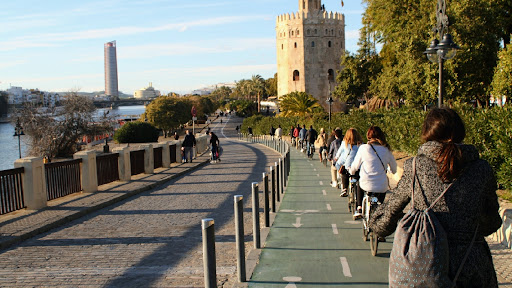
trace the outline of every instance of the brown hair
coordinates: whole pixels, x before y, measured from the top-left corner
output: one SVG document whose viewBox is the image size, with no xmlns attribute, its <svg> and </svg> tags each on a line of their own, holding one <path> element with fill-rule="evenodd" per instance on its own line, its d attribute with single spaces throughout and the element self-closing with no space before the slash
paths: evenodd
<svg viewBox="0 0 512 288">
<path fill-rule="evenodd" d="M 355 128 L 352 128 L 348 129 L 343 139 L 346 145 L 347 148 L 349 144 L 351 148 L 354 145 L 358 145 L 362 144 L 363 140 L 361 135 L 359 133 Z"/>
<path fill-rule="evenodd" d="M 371 126 L 367 132 L 367 138 L 369 143 L 372 142 L 376 142 L 385 147 L 391 150 L 390 145 L 387 143 L 385 135 L 383 131 L 377 126 Z"/>
<path fill-rule="evenodd" d="M 441 179 L 446 182 L 450 182 L 460 174 L 463 168 L 462 153 L 457 144 L 461 144 L 465 136 L 465 129 L 463 121 L 460 117 L 454 110 L 447 108 L 434 108 L 426 115 L 422 129 L 422 139 L 424 142 L 431 141 L 435 141 L 442 144 L 439 154 L 436 160 L 438 165 L 438 174 Z"/>
</svg>

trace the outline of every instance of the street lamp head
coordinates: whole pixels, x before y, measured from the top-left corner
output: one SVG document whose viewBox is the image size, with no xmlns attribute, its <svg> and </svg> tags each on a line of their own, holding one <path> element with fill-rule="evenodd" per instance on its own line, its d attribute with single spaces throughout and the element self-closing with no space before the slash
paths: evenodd
<svg viewBox="0 0 512 288">
<path fill-rule="evenodd" d="M 438 56 L 436 48 L 439 43 L 440 42 L 436 39 L 435 39 L 431 41 L 431 45 L 422 53 L 425 54 L 426 54 L 427 58 L 433 63 L 438 63 L 439 61 L 439 56 Z"/>
<path fill-rule="evenodd" d="M 452 37 L 450 34 L 444 34 L 442 40 L 437 46 L 436 48 L 438 56 L 445 60 L 449 60 L 453 58 L 456 54 L 458 49 L 461 49 L 458 45 L 453 42 Z"/>
<path fill-rule="evenodd" d="M 334 100 L 333 99 L 330 95 L 329 98 L 325 101 L 328 102 L 330 104 L 332 104 Z"/>
</svg>

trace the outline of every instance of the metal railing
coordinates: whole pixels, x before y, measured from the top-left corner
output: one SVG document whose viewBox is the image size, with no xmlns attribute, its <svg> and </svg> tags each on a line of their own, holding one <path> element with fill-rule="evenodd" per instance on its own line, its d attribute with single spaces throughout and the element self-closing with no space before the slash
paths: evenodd
<svg viewBox="0 0 512 288">
<path fill-rule="evenodd" d="M 44 165 L 45 169 L 47 192 L 47 201 L 66 196 L 80 191 L 82 190 L 81 183 L 80 163 L 82 162 L 82 159 L 74 159 L 60 162 L 48 163 Z"/>
<path fill-rule="evenodd" d="M 145 151 L 143 150 L 139 150 L 135 151 L 131 151 L 130 154 L 131 176 L 139 174 L 144 173 L 145 169 L 144 164 L 144 159 Z"/>
<path fill-rule="evenodd" d="M 24 172 L 24 168 L 18 168 L 14 169 L 0 171 L 0 215 L 22 209 L 26 207 L 24 201 L 23 193 L 22 176 Z"/>
<path fill-rule="evenodd" d="M 157 147 L 153 149 L 154 161 L 154 169 L 158 168 L 163 167 L 163 163 L 162 159 L 163 149 L 162 147 Z"/>
<path fill-rule="evenodd" d="M 116 181 L 120 179 L 119 174 L 119 153 L 110 153 L 108 154 L 104 154 L 96 156 L 96 166 L 98 185 L 102 185 L 110 183 Z"/>
</svg>

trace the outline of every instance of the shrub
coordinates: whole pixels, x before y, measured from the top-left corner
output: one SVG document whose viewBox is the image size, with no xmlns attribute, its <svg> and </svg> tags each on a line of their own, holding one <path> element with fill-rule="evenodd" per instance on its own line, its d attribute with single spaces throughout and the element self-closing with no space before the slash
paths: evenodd
<svg viewBox="0 0 512 288">
<path fill-rule="evenodd" d="M 479 152 L 481 157 L 489 162 L 495 172 L 499 185 L 507 189 L 512 189 L 512 107 L 495 107 L 487 109 L 478 109 L 468 105 L 455 104 L 454 108 L 464 121 L 466 128 L 466 137 L 464 142 L 475 145 Z M 356 128 L 366 142 L 366 132 L 371 125 L 377 125 L 385 132 L 387 139 L 393 150 L 404 152 L 410 155 L 416 155 L 418 149 L 421 144 L 420 138 L 422 125 L 426 112 L 408 108 L 399 108 L 388 110 L 382 110 L 375 112 L 370 112 L 361 109 L 351 111 L 347 114 L 337 113 L 332 116 L 330 128 L 339 127 L 345 132 L 349 128 Z M 277 128 L 280 124 L 284 131 L 284 135 L 287 135 L 291 125 L 304 124 L 308 127 L 312 125 L 317 130 L 323 127 L 328 131 L 329 124 L 327 116 L 320 114 L 315 116 L 297 117 L 268 117 L 256 116 L 245 119 L 242 131 L 246 131 L 247 126 L 252 126 L 254 134 L 267 134 L 272 124 Z"/>
<path fill-rule="evenodd" d="M 129 122 L 125 124 L 115 132 L 114 140 L 119 143 L 138 143 L 157 142 L 160 134 L 159 130 L 154 126 L 148 123 L 136 121 L 137 122 Z"/>
</svg>

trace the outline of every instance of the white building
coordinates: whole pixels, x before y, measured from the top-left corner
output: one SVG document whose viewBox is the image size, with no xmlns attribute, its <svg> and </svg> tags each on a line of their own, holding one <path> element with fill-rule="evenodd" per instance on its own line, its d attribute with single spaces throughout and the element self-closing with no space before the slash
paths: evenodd
<svg viewBox="0 0 512 288">
<path fill-rule="evenodd" d="M 152 83 L 150 82 L 148 87 L 135 91 L 134 96 L 134 98 L 139 99 L 148 99 L 157 97 L 161 95 L 160 92 L 161 91 L 156 90 L 152 87 Z"/>
<path fill-rule="evenodd" d="M 6 90 L 6 91 L 8 95 L 8 103 L 11 104 L 20 104 L 24 102 L 23 91 L 22 87 L 19 87 L 13 86 Z"/>
</svg>

